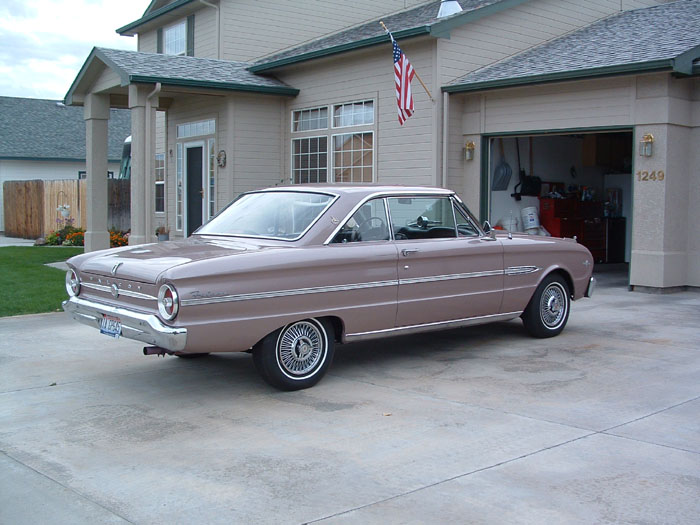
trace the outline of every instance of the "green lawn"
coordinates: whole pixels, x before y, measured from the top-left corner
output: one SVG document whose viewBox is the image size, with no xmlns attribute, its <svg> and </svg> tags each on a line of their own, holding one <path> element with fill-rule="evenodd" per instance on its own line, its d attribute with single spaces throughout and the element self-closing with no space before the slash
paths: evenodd
<svg viewBox="0 0 700 525">
<path fill-rule="evenodd" d="M 0 317 L 25 314 L 61 311 L 61 302 L 67 298 L 67 293 L 65 289 L 65 272 L 58 269 L 44 266 L 45 263 L 63 261 L 75 255 L 83 252 L 83 247 L 4 247 L 0 248 L 0 290 L 2 290 L 2 300 L 0 300 Z"/>
</svg>

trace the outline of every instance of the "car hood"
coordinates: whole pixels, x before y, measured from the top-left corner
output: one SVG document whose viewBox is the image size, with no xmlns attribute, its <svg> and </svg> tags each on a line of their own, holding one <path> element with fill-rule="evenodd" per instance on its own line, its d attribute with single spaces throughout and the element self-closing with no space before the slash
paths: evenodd
<svg viewBox="0 0 700 525">
<path fill-rule="evenodd" d="M 155 283 L 163 272 L 180 265 L 208 259 L 233 256 L 260 250 L 261 246 L 251 243 L 231 239 L 194 237 L 183 240 L 126 247 L 85 254 L 74 258 L 68 261 L 82 272 L 102 275 L 115 276 L 123 279 L 151 283 Z"/>
</svg>

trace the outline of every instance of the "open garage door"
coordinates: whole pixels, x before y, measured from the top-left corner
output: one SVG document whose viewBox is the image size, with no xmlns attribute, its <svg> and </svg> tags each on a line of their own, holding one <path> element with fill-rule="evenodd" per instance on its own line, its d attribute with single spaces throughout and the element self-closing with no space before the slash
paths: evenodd
<svg viewBox="0 0 700 525">
<path fill-rule="evenodd" d="M 597 265 L 617 265 L 618 270 L 626 270 L 631 257 L 632 219 L 632 168 L 633 130 L 613 130 L 584 133 L 494 136 L 489 137 L 488 150 L 487 216 L 492 225 L 500 228 L 540 235 L 551 235 L 561 237 L 575 237 L 592 252 Z"/>
</svg>

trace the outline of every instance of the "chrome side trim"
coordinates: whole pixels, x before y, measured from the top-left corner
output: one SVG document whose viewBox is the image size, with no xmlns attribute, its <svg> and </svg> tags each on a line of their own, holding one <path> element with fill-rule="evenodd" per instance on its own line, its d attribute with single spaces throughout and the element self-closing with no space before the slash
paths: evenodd
<svg viewBox="0 0 700 525">
<path fill-rule="evenodd" d="M 122 295 L 138 299 L 147 300 L 157 301 L 157 297 L 121 288 L 119 288 L 119 295 Z M 81 285 L 84 287 L 111 294 L 112 290 L 111 286 L 100 285 L 86 282 L 81 282 Z"/>
<path fill-rule="evenodd" d="M 303 288 L 287 290 L 255 293 L 228 295 L 217 297 L 209 297 L 186 299 L 180 301 L 181 306 L 189 306 L 230 302 L 260 299 L 266 299 L 320 293 L 348 291 L 354 290 L 394 286 L 399 284 L 399 280 L 390 280 L 386 281 L 382 281 L 344 285 Z"/>
<path fill-rule="evenodd" d="M 503 270 L 493 270 L 489 271 L 475 272 L 456 274 L 452 274 L 433 276 L 405 279 L 399 279 L 399 285 L 427 283 L 432 282 L 453 280 L 474 278 L 496 276 L 505 274 Z"/>
<path fill-rule="evenodd" d="M 62 303 L 63 309 L 75 320 L 99 330 L 104 315 L 114 316 L 119 318 L 122 324 L 122 336 L 129 339 L 133 339 L 160 347 L 174 352 L 181 351 L 185 348 L 187 336 L 187 328 L 175 328 L 164 325 L 155 315 L 138 313 L 124 308 L 110 306 L 75 297 L 70 298 Z"/>
<path fill-rule="evenodd" d="M 541 270 L 541 268 L 534 266 L 519 266 L 515 267 L 510 267 L 506 268 L 505 273 L 506 275 L 511 276 L 520 275 L 524 275 L 537 272 Z"/>
<path fill-rule="evenodd" d="M 506 321 L 517 317 L 521 315 L 522 311 L 508 313 L 480 316 L 447 321 L 436 322 L 402 327 L 350 334 L 346 334 L 345 341 L 359 341 L 395 335 L 402 335 L 418 333 L 447 328 L 455 328 L 481 324 L 497 321 Z"/>
</svg>

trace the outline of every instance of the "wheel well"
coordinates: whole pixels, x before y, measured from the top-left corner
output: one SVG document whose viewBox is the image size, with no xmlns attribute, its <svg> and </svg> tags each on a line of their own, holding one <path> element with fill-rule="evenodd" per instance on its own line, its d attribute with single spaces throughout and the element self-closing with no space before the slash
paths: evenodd
<svg viewBox="0 0 700 525">
<path fill-rule="evenodd" d="M 562 277 L 565 281 L 568 287 L 570 296 L 574 298 L 574 284 L 572 279 L 568 272 L 560 268 L 555 270 L 554 270 L 547 275 L 558 275 Z"/>
<path fill-rule="evenodd" d="M 343 322 L 339 317 L 331 316 L 319 318 L 317 319 L 324 319 L 328 321 L 332 326 L 334 333 L 334 340 L 339 343 L 342 342 L 342 338 L 344 331 L 344 326 Z"/>
</svg>

